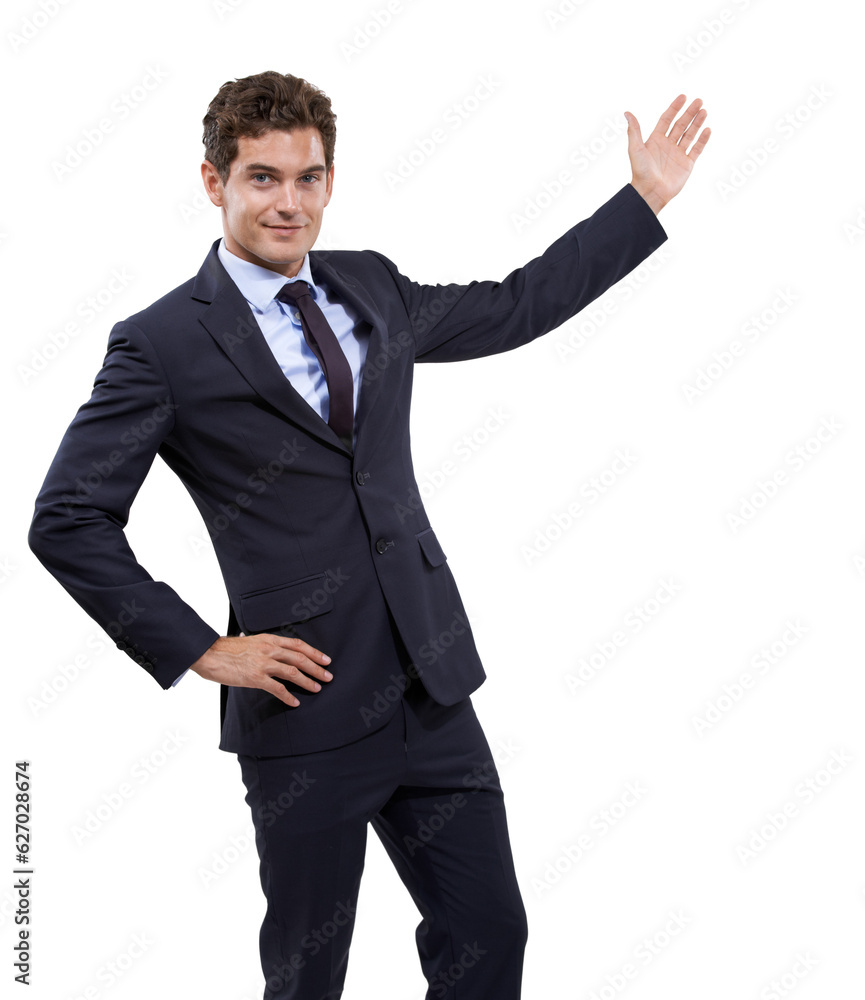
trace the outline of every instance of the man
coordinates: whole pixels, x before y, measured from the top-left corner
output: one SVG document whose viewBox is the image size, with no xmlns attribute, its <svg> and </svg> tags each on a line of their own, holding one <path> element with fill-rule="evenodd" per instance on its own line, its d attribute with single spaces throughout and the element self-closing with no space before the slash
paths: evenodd
<svg viewBox="0 0 865 1000">
<path fill-rule="evenodd" d="M 518 998 L 527 927 L 510 851 L 501 784 L 469 697 L 485 676 L 453 577 L 420 500 L 408 443 L 413 363 L 455 361 L 513 349 L 556 327 L 626 274 L 666 239 L 656 213 L 680 190 L 710 135 L 698 99 L 681 116 L 684 94 L 672 103 L 645 144 L 634 116 L 628 116 L 632 181 L 538 257 L 503 280 L 432 286 L 413 283 L 376 251 L 312 251 L 334 183 L 335 119 L 327 96 L 300 78 L 269 72 L 224 84 L 205 115 L 203 181 L 224 227 L 197 276 L 113 329 L 93 391 L 68 428 L 38 498 L 30 538 L 33 551 L 85 610 L 165 689 L 190 670 L 221 685 L 221 749 L 237 754 L 255 824 L 266 910 L 259 941 L 268 1000 L 341 996 L 370 822 L 423 915 L 415 937 L 430 997 Z M 222 636 L 163 582 L 155 581 L 137 561 L 123 535 L 131 504 L 157 453 L 182 480 L 207 523 L 231 601 L 227 635 Z"/>
</svg>

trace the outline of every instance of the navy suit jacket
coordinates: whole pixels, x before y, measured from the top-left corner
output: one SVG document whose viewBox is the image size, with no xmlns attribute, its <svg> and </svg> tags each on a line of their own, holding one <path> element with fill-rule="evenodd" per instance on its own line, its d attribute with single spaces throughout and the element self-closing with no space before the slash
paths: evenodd
<svg viewBox="0 0 865 1000">
<path fill-rule="evenodd" d="M 111 329 L 106 356 L 90 397 L 70 423 L 38 496 L 29 545 L 48 570 L 125 652 L 165 689 L 221 635 L 166 583 L 154 580 L 137 560 L 123 534 L 131 505 L 157 453 L 180 478 L 208 526 L 230 600 L 229 633 L 297 635 L 331 655 L 334 679 L 315 695 L 287 682 L 301 704 L 293 709 L 262 689 L 221 688 L 221 749 L 259 755 L 302 753 L 344 745 L 383 725 L 397 705 L 405 676 L 417 675 L 432 697 L 446 706 L 467 697 L 486 677 L 453 576 L 421 502 L 408 443 L 413 364 L 473 359 L 517 348 L 563 323 L 635 267 L 667 238 L 642 196 L 629 184 L 535 259 L 501 281 L 422 286 L 401 275 L 392 262 L 375 251 L 310 251 L 311 274 L 357 310 L 371 330 L 358 401 L 356 445 L 352 453 L 285 378 L 242 295 L 219 261 L 215 243 L 196 277 Z"/>
</svg>

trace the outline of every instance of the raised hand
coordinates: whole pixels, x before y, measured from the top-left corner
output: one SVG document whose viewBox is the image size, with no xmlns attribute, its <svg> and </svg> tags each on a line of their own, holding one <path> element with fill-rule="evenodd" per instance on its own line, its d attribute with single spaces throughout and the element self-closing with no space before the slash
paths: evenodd
<svg viewBox="0 0 865 1000">
<path fill-rule="evenodd" d="M 673 125 L 673 120 L 686 101 L 686 95 L 680 94 L 661 116 L 654 130 L 643 143 L 639 122 L 630 112 L 624 112 L 628 123 L 628 152 L 632 170 L 631 183 L 644 198 L 656 214 L 682 189 L 696 161 L 709 140 L 711 129 L 705 128 L 697 134 L 707 115 L 700 98 L 695 99 Z"/>
</svg>

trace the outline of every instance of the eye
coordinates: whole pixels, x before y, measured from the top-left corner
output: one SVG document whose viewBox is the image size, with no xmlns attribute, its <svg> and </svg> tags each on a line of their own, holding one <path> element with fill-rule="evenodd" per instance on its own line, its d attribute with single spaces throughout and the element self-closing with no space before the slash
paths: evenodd
<svg viewBox="0 0 865 1000">
<path fill-rule="evenodd" d="M 251 176 L 254 181 L 261 179 L 268 180 L 270 175 L 265 173 L 259 173 Z"/>
<path fill-rule="evenodd" d="M 318 174 L 308 174 L 302 176 L 301 179 L 304 182 L 314 182 L 318 180 Z"/>
</svg>

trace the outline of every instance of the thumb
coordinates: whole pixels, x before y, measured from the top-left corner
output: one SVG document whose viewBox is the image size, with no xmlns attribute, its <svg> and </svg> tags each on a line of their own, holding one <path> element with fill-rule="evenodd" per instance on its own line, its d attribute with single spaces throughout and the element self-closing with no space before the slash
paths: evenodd
<svg viewBox="0 0 865 1000">
<path fill-rule="evenodd" d="M 629 146 L 638 145 L 642 143 L 642 137 L 640 127 L 638 121 L 631 113 L 626 111 L 624 115 L 628 123 L 627 135 Z"/>
</svg>

